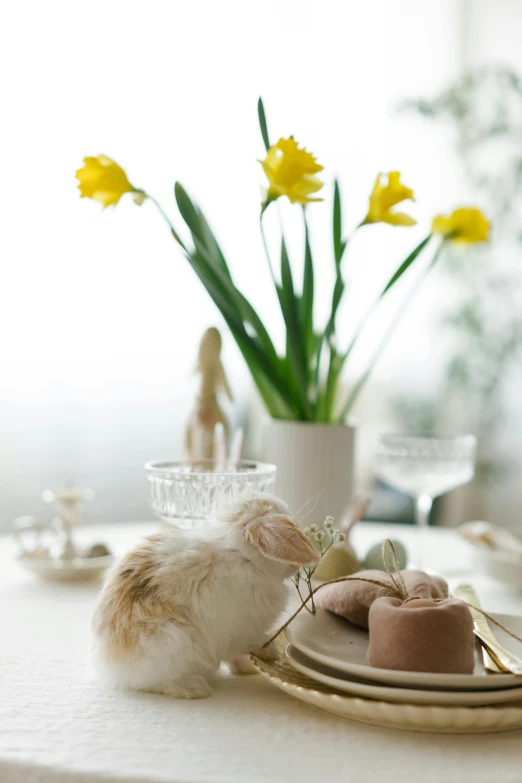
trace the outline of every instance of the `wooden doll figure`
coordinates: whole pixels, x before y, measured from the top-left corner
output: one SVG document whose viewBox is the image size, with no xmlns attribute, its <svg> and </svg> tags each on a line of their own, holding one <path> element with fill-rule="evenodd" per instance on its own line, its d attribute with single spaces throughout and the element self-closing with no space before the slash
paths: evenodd
<svg viewBox="0 0 522 783">
<path fill-rule="evenodd" d="M 220 333 L 216 327 L 210 327 L 204 334 L 200 343 L 198 361 L 195 371 L 200 373 L 201 379 L 200 391 L 196 401 L 196 406 L 189 420 L 186 432 L 186 451 L 189 459 L 208 459 L 214 457 L 214 431 L 217 424 L 221 423 L 223 427 L 227 450 L 229 437 L 229 423 L 218 402 L 218 392 L 224 392 L 230 400 L 233 400 L 220 357 L 222 342 Z"/>
</svg>

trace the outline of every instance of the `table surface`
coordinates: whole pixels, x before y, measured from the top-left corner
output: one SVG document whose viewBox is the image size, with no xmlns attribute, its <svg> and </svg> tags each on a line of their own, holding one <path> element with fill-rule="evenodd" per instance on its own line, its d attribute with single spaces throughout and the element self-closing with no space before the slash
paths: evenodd
<svg viewBox="0 0 522 783">
<path fill-rule="evenodd" d="M 95 782 L 174 783 L 284 783 L 291 781 L 306 783 L 429 781 L 522 781 L 520 762 L 522 731 L 476 736 L 429 735 L 388 730 L 343 720 L 289 697 L 259 676 L 239 677 L 223 676 L 211 699 L 189 702 L 151 694 L 124 694 L 102 689 L 96 682 L 88 665 L 89 623 L 99 585 L 42 583 L 14 562 L 15 544 L 4 536 L 0 543 L 0 783 L 88 783 Z M 522 595 L 472 570 L 469 548 L 448 529 L 427 530 L 430 564 L 442 570 L 449 582 L 472 581 L 486 610 L 522 615 Z M 85 541 L 105 539 L 119 555 L 133 546 L 141 536 L 158 528 L 155 522 L 80 530 Z M 363 553 L 375 541 L 390 535 L 414 546 L 415 529 L 364 522 L 354 530 L 355 549 Z"/>
</svg>

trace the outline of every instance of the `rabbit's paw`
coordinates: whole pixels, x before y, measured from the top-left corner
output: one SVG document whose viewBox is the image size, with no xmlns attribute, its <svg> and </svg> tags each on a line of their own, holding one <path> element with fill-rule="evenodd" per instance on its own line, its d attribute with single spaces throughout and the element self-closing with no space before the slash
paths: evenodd
<svg viewBox="0 0 522 783">
<path fill-rule="evenodd" d="M 204 675 L 196 674 L 189 674 L 179 680 L 171 681 L 165 684 L 164 693 L 175 698 L 184 699 L 197 699 L 210 697 L 213 692 L 210 682 Z"/>
</svg>

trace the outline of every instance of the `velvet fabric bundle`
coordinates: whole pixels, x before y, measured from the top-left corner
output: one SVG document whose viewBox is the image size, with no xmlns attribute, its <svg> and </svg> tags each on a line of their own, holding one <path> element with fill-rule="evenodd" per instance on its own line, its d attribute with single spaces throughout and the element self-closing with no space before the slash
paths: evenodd
<svg viewBox="0 0 522 783">
<path fill-rule="evenodd" d="M 435 673 L 472 674 L 474 667 L 474 638 L 472 617 L 468 607 L 463 601 L 451 598 L 435 601 L 431 599 L 414 599 L 405 601 L 395 598 L 378 598 L 371 606 L 369 614 L 370 643 L 368 650 L 368 661 L 371 666 L 388 669 Z"/>
<path fill-rule="evenodd" d="M 315 599 L 316 605 L 342 616 L 356 625 L 369 629 L 368 661 L 371 666 L 388 669 L 422 672 L 472 674 L 474 666 L 474 639 L 472 618 L 468 607 L 464 602 L 448 597 L 448 585 L 442 578 L 431 576 L 421 571 L 405 570 L 393 575 L 373 569 L 352 574 L 353 580 L 327 585 L 318 592 Z"/>
<path fill-rule="evenodd" d="M 344 617 L 353 623 L 364 628 L 369 628 L 369 612 L 374 601 L 382 597 L 397 598 L 397 591 L 389 574 L 378 570 L 364 570 L 353 574 L 352 577 L 358 577 L 387 584 L 389 588 L 364 581 L 347 581 L 325 586 L 316 594 L 315 601 L 317 606 L 326 609 Z M 409 595 L 421 598 L 431 598 L 442 599 L 448 597 L 448 585 L 441 577 L 431 576 L 419 570 L 402 570 L 400 574 Z"/>
</svg>

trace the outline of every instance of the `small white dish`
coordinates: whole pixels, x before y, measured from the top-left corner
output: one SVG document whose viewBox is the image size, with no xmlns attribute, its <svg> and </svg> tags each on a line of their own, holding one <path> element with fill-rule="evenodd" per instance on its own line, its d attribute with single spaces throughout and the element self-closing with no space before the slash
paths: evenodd
<svg viewBox="0 0 522 783">
<path fill-rule="evenodd" d="M 508 531 L 493 524 L 482 521 L 473 521 L 461 525 L 457 530 L 458 534 L 466 541 L 473 555 L 475 567 L 481 572 L 485 572 L 494 579 L 500 582 L 522 590 L 522 540 Z"/>
<path fill-rule="evenodd" d="M 303 611 L 292 622 L 285 631 L 287 640 L 308 657 L 341 673 L 392 685 L 441 690 L 468 690 L 472 691 L 507 688 L 522 685 L 522 677 L 511 674 L 488 674 L 484 669 L 478 654 L 474 673 L 469 675 L 429 673 L 382 669 L 371 667 L 367 662 L 367 652 L 369 641 L 368 631 L 355 626 L 344 619 L 325 610 L 318 609 L 315 616 Z M 493 631 L 502 645 L 518 656 L 522 657 L 522 645 L 500 629 L 492 625 Z M 496 614 L 491 615 L 516 634 L 522 637 L 522 617 Z"/>
<path fill-rule="evenodd" d="M 470 545 L 472 548 L 473 560 L 473 564 L 479 573 L 485 573 L 495 580 L 522 591 L 522 557 L 515 554 L 507 554 L 503 552 L 489 551 Z"/>
<path fill-rule="evenodd" d="M 45 580 L 58 581 L 79 581 L 92 579 L 100 575 L 114 563 L 114 557 L 110 555 L 89 558 L 85 557 L 77 557 L 69 560 L 65 559 L 30 555 L 21 555 L 16 559 L 23 567 Z"/>
<path fill-rule="evenodd" d="M 290 643 L 285 650 L 285 657 L 293 668 L 315 680 L 331 687 L 336 690 L 363 697 L 390 702 L 417 704 L 425 704 L 451 706 L 478 706 L 516 702 L 522 707 L 522 686 L 497 690 L 467 691 L 448 691 L 413 689 L 398 687 L 388 686 L 354 677 L 340 677 L 339 673 L 332 669 L 310 659 Z"/>
<path fill-rule="evenodd" d="M 489 555 L 485 553 L 481 553 L 482 562 L 484 566 L 484 570 L 493 578 L 500 582 L 516 588 L 522 591 L 522 558 L 515 559 L 511 557 L 502 556 L 500 553 L 493 553 Z"/>
</svg>

